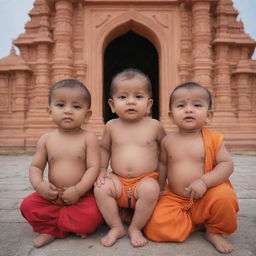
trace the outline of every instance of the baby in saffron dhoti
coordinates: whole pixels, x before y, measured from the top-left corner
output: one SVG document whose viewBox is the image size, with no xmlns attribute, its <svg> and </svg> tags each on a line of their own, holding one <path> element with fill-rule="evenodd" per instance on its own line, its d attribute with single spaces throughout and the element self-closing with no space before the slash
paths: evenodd
<svg viewBox="0 0 256 256">
<path fill-rule="evenodd" d="M 234 191 L 229 180 L 229 178 L 233 171 L 233 161 L 224 144 L 223 139 L 223 135 L 205 128 L 205 124 L 211 119 L 212 113 L 211 107 L 212 101 L 210 92 L 205 88 L 196 83 L 190 82 L 181 85 L 175 88 L 170 97 L 169 110 L 169 116 L 178 127 L 178 131 L 167 136 L 163 139 L 161 147 L 159 171 L 160 171 L 160 186 L 164 189 L 157 204 L 152 216 L 144 230 L 146 236 L 153 241 L 167 241 L 182 242 L 195 230 L 198 225 L 204 225 L 206 229 L 206 239 L 213 244 L 216 249 L 222 253 L 230 253 L 233 249 L 232 244 L 222 235 L 227 235 L 233 233 L 237 227 L 237 220 L 238 202 Z"/>
<path fill-rule="evenodd" d="M 120 238 L 125 235 L 126 232 L 119 214 L 118 207 L 135 209 L 131 222 L 128 229 L 128 233 L 132 246 L 137 247 L 143 246 L 147 243 L 147 239 L 143 235 L 142 230 L 151 215 L 159 196 L 158 171 L 157 173 L 159 149 L 162 138 L 165 136 L 165 132 L 161 124 L 157 120 L 150 118 L 150 112 L 153 101 L 151 97 L 151 86 L 148 77 L 140 71 L 133 69 L 127 69 L 115 76 L 112 82 L 110 95 L 111 97 L 108 102 L 113 113 L 116 113 L 119 118 L 111 120 L 107 123 L 104 132 L 101 143 L 101 153 L 102 169 L 94 188 L 95 196 L 98 206 L 104 218 L 110 229 L 106 236 L 103 237 L 101 241 L 104 246 L 111 246 Z M 107 169 L 111 157 L 111 164 L 112 172 L 108 174 Z"/>
</svg>

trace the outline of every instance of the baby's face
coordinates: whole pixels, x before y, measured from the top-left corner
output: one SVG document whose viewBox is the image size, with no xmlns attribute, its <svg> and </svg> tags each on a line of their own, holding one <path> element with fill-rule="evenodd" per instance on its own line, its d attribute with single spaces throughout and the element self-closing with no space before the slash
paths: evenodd
<svg viewBox="0 0 256 256">
<path fill-rule="evenodd" d="M 50 114 L 52 119 L 58 127 L 64 130 L 70 130 L 80 128 L 84 121 L 90 117 L 91 113 L 90 108 L 89 110 L 88 104 L 85 97 L 81 92 L 81 90 L 74 88 L 59 88 L 54 92 L 49 109 Z"/>
<path fill-rule="evenodd" d="M 169 115 L 173 120 L 176 125 L 181 129 L 190 131 L 200 129 L 207 123 L 211 117 L 211 112 L 212 111 L 208 110 L 209 102 L 208 95 L 203 89 L 199 88 L 181 88 L 174 92 L 170 111 Z"/>
<path fill-rule="evenodd" d="M 154 100 L 150 99 L 149 93 L 145 82 L 137 78 L 132 78 L 132 79 L 120 81 L 118 85 L 115 86 L 115 91 L 114 91 L 112 99 L 109 99 L 109 104 L 113 113 L 115 113 L 122 119 L 129 121 L 134 121 L 139 120 L 149 114 Z"/>
</svg>

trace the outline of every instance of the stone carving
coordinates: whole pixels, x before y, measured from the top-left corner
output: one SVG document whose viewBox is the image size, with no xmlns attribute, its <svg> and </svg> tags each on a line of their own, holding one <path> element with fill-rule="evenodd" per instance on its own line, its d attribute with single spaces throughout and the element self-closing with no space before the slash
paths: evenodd
<svg viewBox="0 0 256 256">
<path fill-rule="evenodd" d="M 256 151 L 256 92 L 255 88 L 256 76 L 256 61 L 251 59 L 256 43 L 250 36 L 243 31 L 243 22 L 236 19 L 238 12 L 233 8 L 231 0 L 199 0 L 171 1 L 156 1 L 151 5 L 146 1 L 126 1 L 44 0 L 35 0 L 33 9 L 29 13 L 30 20 L 25 26 L 25 31 L 14 42 L 22 54 L 18 56 L 12 48 L 10 55 L 0 60 L 0 118 L 1 128 L 0 137 L 1 143 L 0 152 L 4 152 L 10 148 L 14 151 L 34 151 L 38 136 L 54 127 L 48 118 L 46 110 L 47 104 L 47 95 L 52 84 L 62 79 L 69 78 L 76 78 L 85 83 L 91 91 L 92 97 L 92 111 L 93 115 L 86 127 L 101 136 L 104 128 L 103 117 L 105 113 L 104 107 L 105 81 L 104 51 L 114 40 L 131 31 L 137 35 L 146 38 L 155 48 L 158 55 L 157 60 L 159 71 L 156 75 L 158 83 L 153 94 L 159 95 L 159 118 L 168 132 L 174 130 L 174 125 L 169 121 L 168 112 L 168 96 L 175 86 L 179 83 L 193 80 L 207 87 L 213 94 L 213 100 L 215 113 L 212 127 L 228 136 L 226 143 L 229 148 L 234 151 Z M 150 56 L 145 55 L 140 59 L 135 60 L 151 68 Z M 134 53 L 126 57 L 132 61 L 136 53 L 136 44 L 132 49 Z M 17 134 L 12 133 L 13 122 L 16 126 Z M 21 144 L 15 146 L 12 142 L 20 140 Z M 113 56 L 113 64 L 117 54 L 116 52 Z M 130 47 L 129 40 L 126 47 Z"/>
<path fill-rule="evenodd" d="M 169 19 L 168 14 L 155 15 L 155 14 L 151 16 L 161 25 L 165 28 L 168 28 L 169 25 L 167 24 L 169 23 L 168 19 L 168 17 Z"/>
<path fill-rule="evenodd" d="M 95 14 L 95 27 L 98 28 L 108 21 L 110 19 L 111 15 L 109 14 Z"/>
</svg>

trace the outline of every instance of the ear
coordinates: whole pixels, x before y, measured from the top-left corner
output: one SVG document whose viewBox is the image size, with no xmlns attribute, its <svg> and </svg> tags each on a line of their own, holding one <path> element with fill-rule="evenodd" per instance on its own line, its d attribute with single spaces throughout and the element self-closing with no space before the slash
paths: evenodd
<svg viewBox="0 0 256 256">
<path fill-rule="evenodd" d="M 207 113 L 207 117 L 205 123 L 206 124 L 210 123 L 212 120 L 213 115 L 213 111 L 211 110 L 210 109 Z"/>
<path fill-rule="evenodd" d="M 172 111 L 169 111 L 168 114 L 169 118 L 172 119 L 173 118 Z"/>
<path fill-rule="evenodd" d="M 92 113 L 91 109 L 88 109 L 85 115 L 85 121 L 84 119 L 85 122 L 89 120 L 92 114 Z"/>
<path fill-rule="evenodd" d="M 52 120 L 51 113 L 52 115 L 52 110 L 50 106 L 48 106 L 46 110 L 47 111 L 49 115 L 49 119 Z"/>
<path fill-rule="evenodd" d="M 115 110 L 114 103 L 113 99 L 109 98 L 111 99 L 108 99 L 108 103 L 111 109 L 112 113 L 113 113 L 117 112 Z"/>
<path fill-rule="evenodd" d="M 147 114 L 150 115 L 151 115 L 151 110 L 153 103 L 153 99 L 149 99 L 148 101 L 147 110 Z"/>
</svg>

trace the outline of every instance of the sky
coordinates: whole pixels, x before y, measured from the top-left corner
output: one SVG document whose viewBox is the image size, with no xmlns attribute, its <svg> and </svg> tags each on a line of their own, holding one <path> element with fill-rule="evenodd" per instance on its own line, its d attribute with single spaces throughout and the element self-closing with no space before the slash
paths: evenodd
<svg viewBox="0 0 256 256">
<path fill-rule="evenodd" d="M 12 40 L 14 40 L 20 35 L 18 34 L 24 33 L 24 27 L 26 23 L 30 20 L 28 13 L 32 8 L 35 0 L 0 0 L 0 30 L 1 34 L 0 39 L 0 58 L 8 56 L 12 45 Z M 239 12 L 238 21 L 239 19 L 243 20 L 245 32 L 249 34 L 252 38 L 256 40 L 256 0 L 233 0 L 234 6 Z M 255 50 L 253 57 L 256 60 L 256 52 Z"/>
</svg>

